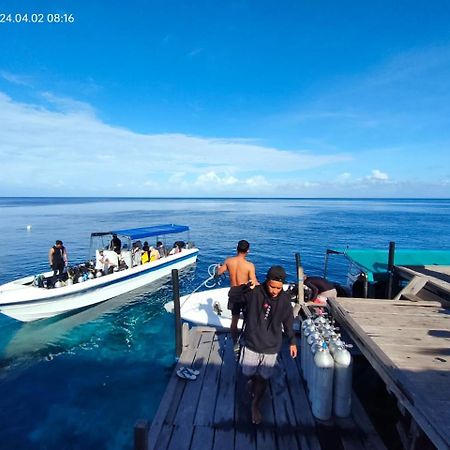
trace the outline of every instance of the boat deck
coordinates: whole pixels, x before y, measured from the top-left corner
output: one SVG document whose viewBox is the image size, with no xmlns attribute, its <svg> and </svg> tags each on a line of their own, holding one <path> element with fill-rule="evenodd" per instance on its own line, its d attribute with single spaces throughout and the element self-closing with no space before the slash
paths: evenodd
<svg viewBox="0 0 450 450">
<path fill-rule="evenodd" d="M 229 334 L 211 329 L 198 327 L 190 330 L 189 337 L 190 343 L 184 350 L 170 380 L 151 427 L 147 444 L 135 443 L 135 448 L 191 450 L 218 450 L 309 449 L 313 450 L 330 449 L 336 450 L 385 449 L 384 444 L 374 430 L 358 400 L 354 397 L 352 416 L 347 419 L 340 419 L 322 423 L 313 418 L 303 381 L 300 375 L 299 358 L 292 360 L 287 345 L 282 348 L 276 374 L 272 378 L 265 396 L 262 410 L 264 419 L 262 424 L 256 426 L 252 424 L 248 405 L 250 400 L 245 381 L 236 362 L 231 339 Z M 178 378 L 174 372 L 178 366 L 192 366 L 200 370 L 200 374 L 196 381 L 186 381 Z"/>
<path fill-rule="evenodd" d="M 438 449 L 450 449 L 450 310 L 443 307 L 440 302 L 421 301 L 360 299 L 352 298 L 339 298 L 330 302 L 331 312 L 350 335 L 361 351 L 386 384 L 388 390 L 395 395 L 400 406 L 407 410 L 418 425 Z"/>
</svg>

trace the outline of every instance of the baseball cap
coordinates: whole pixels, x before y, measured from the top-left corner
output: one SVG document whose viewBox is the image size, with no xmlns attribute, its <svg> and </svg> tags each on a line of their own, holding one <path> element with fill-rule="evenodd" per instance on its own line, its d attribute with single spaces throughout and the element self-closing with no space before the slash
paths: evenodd
<svg viewBox="0 0 450 450">
<path fill-rule="evenodd" d="M 276 265 L 271 267 L 270 268 L 267 273 L 266 279 L 268 280 L 279 281 L 284 283 L 286 278 L 286 273 L 283 267 L 281 266 Z"/>
</svg>

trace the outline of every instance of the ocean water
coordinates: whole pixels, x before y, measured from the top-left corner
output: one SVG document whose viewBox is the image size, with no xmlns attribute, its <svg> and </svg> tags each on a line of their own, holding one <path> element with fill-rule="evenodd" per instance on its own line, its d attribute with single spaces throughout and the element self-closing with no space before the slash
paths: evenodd
<svg viewBox="0 0 450 450">
<path fill-rule="evenodd" d="M 47 269 L 47 252 L 57 238 L 63 240 L 72 263 L 87 260 L 90 232 L 167 223 L 187 224 L 191 227 L 190 237 L 200 249 L 199 262 L 181 274 L 181 294 L 190 292 L 207 278 L 207 267 L 234 253 L 237 241 L 246 238 L 251 244 L 249 259 L 255 263 L 258 277 L 261 281 L 272 264 L 282 264 L 293 281 L 295 272 L 295 253 L 299 251 L 306 272 L 314 276 L 323 274 L 324 254 L 327 248 L 359 247 L 388 248 L 389 241 L 395 241 L 398 248 L 450 249 L 450 200 L 395 200 L 305 199 L 292 200 L 208 199 L 72 199 L 0 198 L 0 283 Z M 172 296 L 170 279 L 166 278 L 155 285 L 75 313 L 56 318 L 25 324 L 0 315 L 0 449 L 68 449 L 131 449 L 133 445 L 133 424 L 139 418 L 151 419 L 156 412 L 174 363 L 174 319 L 162 307 Z M 330 279 L 343 282 L 346 269 L 344 261 L 334 259 L 329 268 Z"/>
</svg>

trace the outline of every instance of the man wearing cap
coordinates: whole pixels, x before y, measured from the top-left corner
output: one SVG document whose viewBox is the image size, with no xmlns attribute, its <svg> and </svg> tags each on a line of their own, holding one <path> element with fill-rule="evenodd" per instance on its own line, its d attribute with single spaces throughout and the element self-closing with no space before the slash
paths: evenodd
<svg viewBox="0 0 450 450">
<path fill-rule="evenodd" d="M 296 339 L 293 329 L 293 311 L 289 295 L 282 289 L 286 276 L 285 270 L 280 266 L 272 266 L 268 271 L 265 282 L 261 285 L 256 286 L 247 284 L 231 288 L 229 294 L 230 303 L 237 302 L 245 302 L 247 309 L 247 316 L 244 334 L 245 345 L 241 355 L 241 363 L 243 374 L 249 378 L 249 384 L 251 388 L 252 400 L 251 410 L 253 424 L 259 424 L 262 420 L 260 409 L 261 401 L 267 385 L 267 381 L 272 375 L 276 362 L 278 353 L 282 344 L 282 330 L 286 333 L 290 341 L 290 354 L 294 359 L 297 355 Z"/>
</svg>

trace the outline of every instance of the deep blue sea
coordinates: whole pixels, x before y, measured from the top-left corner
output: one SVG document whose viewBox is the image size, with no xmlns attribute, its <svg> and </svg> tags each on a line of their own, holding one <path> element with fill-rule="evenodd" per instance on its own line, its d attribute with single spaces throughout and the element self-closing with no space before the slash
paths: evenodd
<svg viewBox="0 0 450 450">
<path fill-rule="evenodd" d="M 189 292 L 206 279 L 208 266 L 234 253 L 237 241 L 246 238 L 251 244 L 249 259 L 256 264 L 258 278 L 262 279 L 272 264 L 284 264 L 292 281 L 295 273 L 295 252 L 299 252 L 306 272 L 314 276 L 323 274 L 324 255 L 326 248 L 388 248 L 389 241 L 395 241 L 398 248 L 450 249 L 450 200 L 362 200 L 336 199 L 260 200 L 238 199 L 133 199 L 0 198 L 0 283 L 47 270 L 47 252 L 57 238 L 63 240 L 71 263 L 87 260 L 90 232 L 167 223 L 185 224 L 191 227 L 190 237 L 200 249 L 199 262 L 181 275 L 181 294 Z M 71 315 L 25 324 L 0 315 L 0 449 L 101 450 L 133 449 L 133 423 L 140 418 L 152 419 L 162 396 L 174 362 L 174 319 L 162 306 L 172 298 L 170 279 L 164 279 L 157 285 L 104 303 Z M 333 260 L 328 274 L 334 281 L 344 281 L 345 263 Z"/>
</svg>

